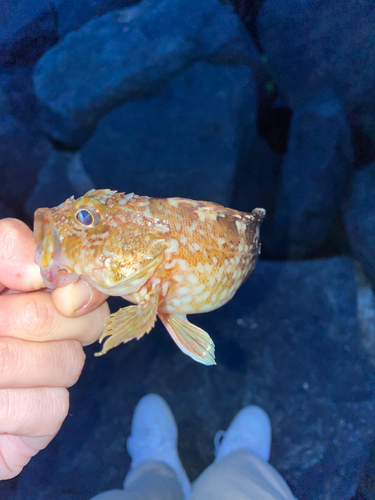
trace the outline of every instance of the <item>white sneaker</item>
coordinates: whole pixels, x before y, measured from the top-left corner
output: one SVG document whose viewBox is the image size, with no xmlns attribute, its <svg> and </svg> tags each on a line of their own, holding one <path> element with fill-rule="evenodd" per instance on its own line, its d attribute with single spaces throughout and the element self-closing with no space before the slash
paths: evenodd
<svg viewBox="0 0 375 500">
<path fill-rule="evenodd" d="M 156 394 L 149 394 L 140 399 L 134 411 L 131 429 L 131 434 L 127 441 L 127 449 L 132 459 L 131 466 L 132 470 L 145 460 L 155 460 L 163 462 L 169 465 L 176 473 L 184 495 L 186 500 L 189 498 L 191 489 L 189 480 L 178 456 L 177 445 L 178 432 L 176 423 L 172 413 L 169 407 L 162 397 Z"/>
<path fill-rule="evenodd" d="M 231 452 L 241 448 L 247 448 L 265 461 L 269 460 L 271 445 L 271 425 L 270 420 L 266 412 L 261 408 L 257 406 L 248 406 L 240 410 L 235 417 L 226 431 L 218 431 L 215 436 L 215 450 L 216 460 L 220 459 Z"/>
</svg>

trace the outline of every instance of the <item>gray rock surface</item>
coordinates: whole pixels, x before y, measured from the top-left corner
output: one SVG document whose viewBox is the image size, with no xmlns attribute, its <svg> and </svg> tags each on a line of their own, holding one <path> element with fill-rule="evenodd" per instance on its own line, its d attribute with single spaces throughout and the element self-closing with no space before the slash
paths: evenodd
<svg viewBox="0 0 375 500">
<path fill-rule="evenodd" d="M 276 199 L 279 188 L 280 171 L 282 166 L 282 156 L 274 152 L 263 138 L 257 134 L 249 134 L 247 129 L 240 140 L 240 149 L 238 165 L 234 178 L 234 187 L 231 200 L 228 206 L 244 211 L 251 212 L 254 207 L 263 207 L 266 211 L 266 217 L 262 223 L 262 255 L 271 255 L 274 250 L 274 220 L 276 205 Z M 249 138 L 253 135 L 253 141 Z"/>
<path fill-rule="evenodd" d="M 60 141 L 73 145 L 79 146 L 87 139 L 101 118 L 124 101 L 157 94 L 169 80 L 198 60 L 211 60 L 243 64 L 254 55 L 254 47 L 243 25 L 229 7 L 222 4 L 217 0 L 193 0 L 187 3 L 183 0 L 146 0 L 128 9 L 113 11 L 89 22 L 79 30 L 70 33 L 39 60 L 34 69 L 34 80 L 35 92 L 42 106 L 40 119 L 45 131 Z"/>
<path fill-rule="evenodd" d="M 238 410 L 246 404 L 259 404 L 269 413 L 273 428 L 273 443 L 270 461 L 286 479 L 299 500 L 349 500 L 354 493 L 369 453 L 375 422 L 375 377 L 366 352 L 362 347 L 357 315 L 357 286 L 354 263 L 347 257 L 303 262 L 260 262 L 251 277 L 229 304 L 214 312 L 194 317 L 194 321 L 211 334 L 216 344 L 217 366 L 206 367 L 195 362 L 179 351 L 160 324 L 141 340 L 117 348 L 101 358 L 94 358 L 98 345 L 87 348 L 87 360 L 81 379 L 71 390 L 71 406 L 69 415 L 61 431 L 47 449 L 36 456 L 18 477 L 11 500 L 86 500 L 95 494 L 109 488 L 119 488 L 131 462 L 125 449 L 134 405 L 147 392 L 159 392 L 170 404 L 179 426 L 179 448 L 182 460 L 192 480 L 213 461 L 213 439 L 217 430 L 226 428 Z M 115 308 L 124 303 L 118 300 Z"/>
<path fill-rule="evenodd" d="M 355 256 L 362 265 L 365 273 L 375 286 L 375 163 L 372 163 L 361 170 L 359 170 L 355 173 L 352 184 L 352 192 L 347 202 L 344 206 L 345 211 L 344 216 L 345 225 L 350 246 Z"/>
<path fill-rule="evenodd" d="M 369 108 L 373 110 L 375 101 L 375 46 L 374 42 L 375 18 L 375 10 L 371 1 L 360 2 L 349 0 L 266 0 L 261 6 L 257 20 L 258 34 L 263 48 L 273 72 L 276 84 L 293 109 L 297 109 L 328 84 L 337 92 L 349 113 L 366 112 Z"/>
<path fill-rule="evenodd" d="M 81 0 L 78 2 L 75 0 L 54 0 L 58 18 L 58 27 L 59 35 L 61 38 L 71 31 L 78 29 L 84 24 L 93 18 L 101 16 L 113 10 L 122 9 L 138 2 L 140 0 Z"/>
<path fill-rule="evenodd" d="M 2 5 L 3 7 L 1 14 L 0 35 L 0 43 L 13 39 L 18 34 L 33 21 L 34 21 L 47 12 L 53 5 L 53 1 L 49 0 L 41 0 L 37 3 L 33 3 L 29 0 L 19 0 L 18 2 L 17 8 L 12 8 L 11 2 L 4 1 Z"/>
<path fill-rule="evenodd" d="M 340 212 L 340 206 L 344 197 L 352 170 L 353 155 L 350 129 L 347 123 L 344 110 L 341 103 L 329 89 L 321 93 L 293 114 L 288 143 L 288 150 L 284 158 L 278 195 L 276 199 L 275 222 L 273 228 L 272 243 L 268 246 L 274 258 L 302 258 L 317 249 L 325 242 L 331 225 Z"/>
<path fill-rule="evenodd" d="M 17 65 L 23 65 L 35 62 L 43 52 L 53 45 L 58 40 L 57 17 L 53 0 L 40 0 L 36 1 L 24 0 L 20 0 L 16 2 L 12 0 L 2 0 L 0 7 L 0 68 L 7 68 Z"/>
<path fill-rule="evenodd" d="M 140 0 L 81 0 L 77 2 L 73 0 L 19 0 L 15 2 L 11 0 L 2 0 L 0 11 L 0 64 L 6 67 L 16 65 L 35 62 L 44 52 L 71 31 L 79 28 L 91 19 L 105 14 L 110 11 L 127 7 Z"/>
<path fill-rule="evenodd" d="M 25 206 L 25 211 L 31 219 L 35 210 L 41 207 L 52 207 L 57 205 L 64 201 L 69 197 L 73 195 L 77 197 L 81 196 L 86 192 L 95 186 L 82 165 L 79 152 L 75 153 L 62 151 L 53 150 L 38 174 L 37 182 L 34 189 L 26 201 Z"/>
<path fill-rule="evenodd" d="M 174 79 L 157 96 L 129 102 L 117 108 L 101 121 L 93 135 L 81 150 L 83 166 L 97 187 L 113 189 L 156 197 L 181 196 L 196 199 L 210 200 L 229 206 L 233 183 L 233 179 L 241 153 L 241 137 L 246 132 L 247 140 L 251 143 L 256 131 L 256 113 L 257 99 L 256 88 L 249 69 L 243 66 L 227 67 L 202 62 L 197 63 Z"/>
<path fill-rule="evenodd" d="M 16 119 L 8 113 L 8 102 L 6 93 L 3 89 L 7 82 L 3 79 L 0 79 L 0 202 L 2 206 L 1 212 L 3 215 L 16 214 L 19 218 L 23 211 L 23 207 L 25 199 L 33 190 L 37 180 L 37 173 L 50 153 L 52 148 L 48 140 L 37 130 L 31 125 L 27 125 Z"/>
<path fill-rule="evenodd" d="M 32 80 L 32 65 L 23 66 L 16 66 L 7 72 L 6 77 L 8 82 L 4 89 L 7 99 L 7 112 L 15 119 L 34 128 L 38 128 L 40 134 L 44 134 L 36 124 L 36 117 L 38 113 L 38 104 L 34 92 Z"/>
<path fill-rule="evenodd" d="M 356 274 L 358 286 L 357 301 L 357 308 L 360 330 L 361 330 L 362 344 L 368 353 L 373 366 L 375 366 L 375 289 L 364 273 L 361 265 L 357 261 L 357 274 Z"/>
</svg>

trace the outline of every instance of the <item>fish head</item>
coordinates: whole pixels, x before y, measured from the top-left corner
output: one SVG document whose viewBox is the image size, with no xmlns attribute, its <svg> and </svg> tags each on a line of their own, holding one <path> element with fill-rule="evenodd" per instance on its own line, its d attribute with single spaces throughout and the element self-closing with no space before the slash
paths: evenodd
<svg viewBox="0 0 375 500">
<path fill-rule="evenodd" d="M 134 221 L 134 211 L 125 205 L 137 195 L 120 193 L 106 189 L 101 190 L 92 190 L 76 200 L 73 196 L 57 207 L 51 208 L 40 208 L 35 212 L 34 223 L 34 235 L 37 246 L 35 260 L 39 267 L 45 284 L 49 289 L 64 286 L 81 278 L 87 281 L 101 291 L 110 295 L 125 295 L 138 289 L 151 275 L 155 267 L 160 264 L 166 243 L 138 211 Z"/>
</svg>

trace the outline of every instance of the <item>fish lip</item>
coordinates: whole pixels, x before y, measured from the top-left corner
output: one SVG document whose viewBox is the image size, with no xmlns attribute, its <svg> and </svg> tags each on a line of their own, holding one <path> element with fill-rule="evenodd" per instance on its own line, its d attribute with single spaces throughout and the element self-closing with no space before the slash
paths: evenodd
<svg viewBox="0 0 375 500">
<path fill-rule="evenodd" d="M 80 275 L 73 273 L 68 270 L 64 268 L 60 267 L 59 263 L 55 263 L 47 268 L 41 268 L 41 274 L 44 282 L 47 288 L 53 289 L 63 287 L 75 282 L 80 278 Z"/>
<path fill-rule="evenodd" d="M 59 262 L 62 256 L 61 242 L 53 223 L 53 214 L 51 209 L 45 208 L 40 208 L 35 212 L 34 221 L 34 237 L 37 244 L 37 249 L 35 255 L 35 262 L 40 268 L 41 275 L 47 288 L 54 289 L 58 287 L 62 287 L 79 279 L 80 275 L 71 272 Z"/>
</svg>

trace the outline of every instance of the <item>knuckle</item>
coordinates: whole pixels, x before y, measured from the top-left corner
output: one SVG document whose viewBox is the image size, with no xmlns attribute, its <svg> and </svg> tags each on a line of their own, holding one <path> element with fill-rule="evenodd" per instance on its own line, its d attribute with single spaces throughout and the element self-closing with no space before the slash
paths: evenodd
<svg viewBox="0 0 375 500">
<path fill-rule="evenodd" d="M 30 298 L 25 305 L 23 312 L 21 321 L 22 323 L 22 328 L 29 338 L 30 337 L 36 340 L 45 340 L 48 336 L 49 332 L 53 331 L 55 324 L 55 318 L 53 314 L 51 314 L 51 309 L 44 300 L 34 297 L 30 293 Z"/>
<path fill-rule="evenodd" d="M 16 219 L 8 218 L 0 221 L 0 239 L 1 243 L 0 250 L 0 259 L 5 260 L 12 259 L 17 249 L 17 243 L 20 232 L 23 228 L 24 224 Z"/>
</svg>

